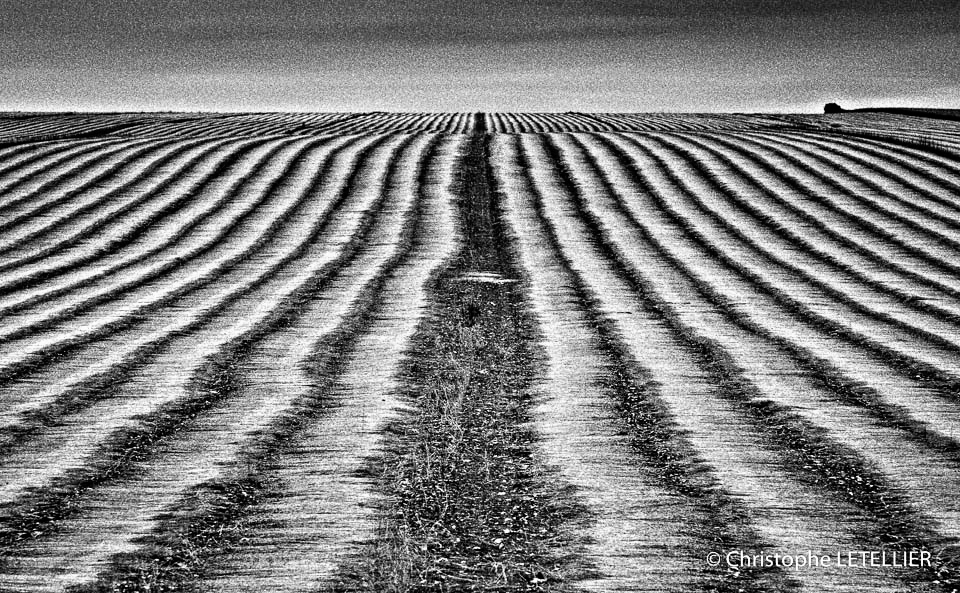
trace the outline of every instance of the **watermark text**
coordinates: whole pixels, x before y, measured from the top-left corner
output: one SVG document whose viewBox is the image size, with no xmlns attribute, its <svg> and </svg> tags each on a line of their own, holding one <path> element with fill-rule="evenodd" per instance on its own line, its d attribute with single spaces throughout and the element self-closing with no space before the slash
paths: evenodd
<svg viewBox="0 0 960 593">
<path fill-rule="evenodd" d="M 723 552 L 710 552 L 706 557 L 707 564 L 716 567 L 723 566 L 736 569 L 755 568 L 781 568 L 798 570 L 830 568 L 851 569 L 867 569 L 882 568 L 893 569 L 928 568 L 932 566 L 932 553 L 926 550 L 871 550 L 839 551 L 825 554 L 810 551 L 788 554 L 765 552 L 754 552 L 740 549 Z"/>
</svg>

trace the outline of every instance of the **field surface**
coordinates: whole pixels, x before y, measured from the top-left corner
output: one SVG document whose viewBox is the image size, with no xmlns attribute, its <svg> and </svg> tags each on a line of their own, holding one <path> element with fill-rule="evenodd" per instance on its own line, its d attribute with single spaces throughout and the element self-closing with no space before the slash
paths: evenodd
<svg viewBox="0 0 960 593">
<path fill-rule="evenodd" d="M 960 580 L 960 121 L 906 113 L 851 112 L 832 115 L 279 113 L 247 114 L 0 114 L 0 592 L 353 591 L 840 592 L 955 591 Z M 817 566 L 790 566 L 812 556 L 829 558 Z"/>
</svg>

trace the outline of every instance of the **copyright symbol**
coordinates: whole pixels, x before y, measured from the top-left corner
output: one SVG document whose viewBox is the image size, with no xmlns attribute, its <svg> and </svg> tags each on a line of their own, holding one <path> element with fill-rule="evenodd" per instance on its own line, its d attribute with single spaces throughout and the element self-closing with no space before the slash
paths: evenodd
<svg viewBox="0 0 960 593">
<path fill-rule="evenodd" d="M 721 555 L 716 552 L 712 552 L 706 555 L 706 560 L 709 566 L 719 566 L 721 562 Z"/>
</svg>

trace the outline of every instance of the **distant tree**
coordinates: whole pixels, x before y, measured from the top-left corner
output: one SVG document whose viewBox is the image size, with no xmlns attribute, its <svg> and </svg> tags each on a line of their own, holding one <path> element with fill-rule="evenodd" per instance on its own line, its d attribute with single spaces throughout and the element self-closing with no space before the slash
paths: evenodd
<svg viewBox="0 0 960 593">
<path fill-rule="evenodd" d="M 840 113 L 844 111 L 837 103 L 827 103 L 824 108 L 824 113 L 830 114 L 831 113 Z"/>
</svg>

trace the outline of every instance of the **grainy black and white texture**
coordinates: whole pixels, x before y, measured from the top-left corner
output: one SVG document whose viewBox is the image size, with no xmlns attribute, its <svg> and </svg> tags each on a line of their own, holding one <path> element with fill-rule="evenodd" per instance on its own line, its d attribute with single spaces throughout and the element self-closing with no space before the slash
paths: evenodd
<svg viewBox="0 0 960 593">
<path fill-rule="evenodd" d="M 725 591 L 951 591 L 960 586 L 960 153 L 960 121 L 951 113 L 859 112 L 824 114 L 374 113 L 121 114 L 0 114 L 0 591 L 272 591 Z M 787 555 L 921 551 L 932 554 L 929 567 L 711 566 L 707 554 L 734 551 Z"/>
<path fill-rule="evenodd" d="M 900 106 L 956 108 L 960 90 L 960 5 L 954 0 L 479 0 L 464 2 L 445 0 L 84 0 L 0 0 L 0 110 L 53 111 L 377 111 L 530 111 L 701 112 L 813 111 L 834 100 L 845 106 Z"/>
</svg>

